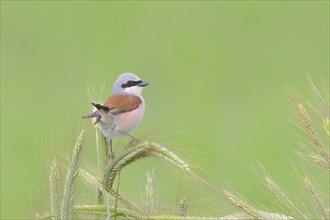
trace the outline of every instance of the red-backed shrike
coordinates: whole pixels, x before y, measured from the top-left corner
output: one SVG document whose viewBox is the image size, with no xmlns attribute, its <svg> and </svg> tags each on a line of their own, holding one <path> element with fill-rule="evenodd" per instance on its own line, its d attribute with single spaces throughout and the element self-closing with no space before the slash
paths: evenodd
<svg viewBox="0 0 330 220">
<path fill-rule="evenodd" d="M 94 112 L 86 116 L 82 116 L 82 118 L 96 118 L 95 124 L 99 124 L 99 129 L 109 142 L 110 148 L 109 153 L 111 158 L 113 157 L 112 148 L 112 139 L 121 137 L 126 135 L 134 139 L 136 139 L 128 133 L 136 128 L 141 121 L 143 117 L 145 109 L 145 102 L 141 94 L 144 87 L 148 85 L 148 82 L 142 81 L 139 77 L 132 73 L 122 73 L 115 82 L 112 89 L 112 95 L 108 99 L 103 105 L 94 103 L 91 104 L 97 109 Z"/>
</svg>

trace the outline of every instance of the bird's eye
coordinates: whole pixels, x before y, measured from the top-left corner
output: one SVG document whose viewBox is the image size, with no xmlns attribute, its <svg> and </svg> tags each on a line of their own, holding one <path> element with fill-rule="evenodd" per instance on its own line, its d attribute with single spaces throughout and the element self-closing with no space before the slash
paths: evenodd
<svg viewBox="0 0 330 220">
<path fill-rule="evenodd" d="M 143 81 L 139 80 L 140 81 L 134 81 L 130 80 L 125 83 L 121 85 L 123 86 L 120 87 L 125 88 L 135 86 L 139 84 L 139 83 Z"/>
</svg>

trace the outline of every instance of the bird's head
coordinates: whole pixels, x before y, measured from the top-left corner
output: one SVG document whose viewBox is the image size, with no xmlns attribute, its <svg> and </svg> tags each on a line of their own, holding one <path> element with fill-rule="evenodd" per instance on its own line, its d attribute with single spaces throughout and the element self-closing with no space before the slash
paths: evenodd
<svg viewBox="0 0 330 220">
<path fill-rule="evenodd" d="M 112 93 L 115 94 L 125 94 L 134 95 L 138 96 L 141 95 L 143 88 L 144 87 L 148 85 L 148 83 L 140 79 L 139 77 L 132 73 L 122 73 L 115 82 L 112 89 Z"/>
</svg>

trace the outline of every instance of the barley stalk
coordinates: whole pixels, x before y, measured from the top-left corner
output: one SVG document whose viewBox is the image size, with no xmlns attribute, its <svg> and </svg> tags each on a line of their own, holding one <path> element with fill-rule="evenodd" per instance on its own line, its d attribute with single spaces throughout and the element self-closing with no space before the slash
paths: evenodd
<svg viewBox="0 0 330 220">
<path fill-rule="evenodd" d="M 328 117 L 325 117 L 323 120 L 323 127 L 327 135 L 330 137 L 330 121 Z"/>
<path fill-rule="evenodd" d="M 259 214 L 264 218 L 262 219 L 271 220 L 292 220 L 293 218 L 289 216 L 288 216 L 278 213 L 271 212 L 259 211 Z M 237 213 L 229 215 L 222 217 L 220 217 L 219 220 L 254 220 L 255 218 L 251 216 L 246 214 L 247 213 Z"/>
<path fill-rule="evenodd" d="M 98 169 L 102 174 L 102 169 L 100 161 L 100 149 L 99 138 L 98 129 L 95 125 L 95 133 L 96 147 L 97 165 Z M 99 186 L 97 186 L 95 187 L 96 193 L 96 205 L 101 205 L 103 202 L 103 194 Z M 101 216 L 97 215 L 95 216 L 95 220 L 99 219 L 99 217 Z M 94 120 L 93 123 L 94 125 Z"/>
<path fill-rule="evenodd" d="M 208 217 L 194 216 L 190 216 L 182 217 L 184 216 L 166 215 L 162 215 L 152 216 L 147 220 L 198 220 L 247 220 L 255 220 L 256 218 L 249 215 L 245 213 L 236 213 L 234 214 L 221 217 Z M 260 211 L 260 216 L 261 214 L 263 218 L 267 220 L 292 220 L 293 218 L 289 216 L 282 215 L 282 214 L 267 212 Z"/>
<path fill-rule="evenodd" d="M 187 217 L 172 215 L 154 215 L 156 216 L 151 216 L 147 218 L 144 219 L 147 220 L 215 220 L 220 219 L 217 217 L 209 217 L 193 216 L 187 216 Z"/>
<path fill-rule="evenodd" d="M 272 212 L 259 211 L 260 215 L 265 219 L 270 220 L 290 220 L 294 219 L 293 217 L 278 213 Z"/>
<path fill-rule="evenodd" d="M 102 195 L 102 191 L 106 191 L 105 190 L 100 180 L 96 177 L 92 175 L 86 171 L 82 169 L 80 169 L 79 174 L 79 176 L 86 180 L 86 181 L 83 182 L 86 183 L 90 185 L 98 187 L 100 190 Z M 114 190 L 110 190 L 110 195 L 112 195 L 114 197 L 118 197 L 118 201 L 128 209 L 135 210 L 133 211 L 139 212 L 140 210 L 140 208 L 135 204 L 126 198 L 122 195 L 117 195 L 115 191 Z"/>
<path fill-rule="evenodd" d="M 107 207 L 104 205 L 77 205 L 73 207 L 74 214 L 75 213 L 95 214 L 105 215 L 107 212 Z M 123 214 L 128 217 L 139 219 L 141 219 L 143 218 L 140 214 L 128 209 L 121 208 L 117 208 L 117 212 L 121 214 Z M 46 213 L 38 217 L 39 220 L 44 220 L 52 218 L 50 213 Z M 110 209 L 113 213 L 115 209 L 115 207 L 110 207 Z"/>
<path fill-rule="evenodd" d="M 74 210 L 76 211 L 74 212 L 87 213 L 95 213 L 106 214 L 107 210 L 107 207 L 103 205 L 82 205 L 80 206 L 75 206 Z M 121 208 L 117 208 L 117 213 L 121 213 L 126 215 L 127 217 L 140 218 L 141 218 L 140 214 L 135 212 L 128 209 Z M 112 206 L 110 208 L 111 212 L 115 212 L 116 208 Z"/>
<path fill-rule="evenodd" d="M 156 216 L 152 216 L 149 218 L 144 220 L 217 220 L 220 218 L 218 217 L 214 217 L 198 216 L 185 216 L 187 217 L 172 215 L 154 215 Z"/>
<path fill-rule="evenodd" d="M 104 200 L 103 193 L 99 187 L 96 187 L 96 205 L 102 205 Z M 100 219 L 100 216 L 98 215 L 96 215 L 94 219 L 96 220 Z"/>
</svg>

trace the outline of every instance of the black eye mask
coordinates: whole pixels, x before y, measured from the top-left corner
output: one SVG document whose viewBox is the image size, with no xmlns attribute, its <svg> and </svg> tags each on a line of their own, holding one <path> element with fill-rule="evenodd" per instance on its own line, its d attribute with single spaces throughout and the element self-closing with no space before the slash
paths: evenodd
<svg viewBox="0 0 330 220">
<path fill-rule="evenodd" d="M 126 88 L 138 85 L 139 84 L 143 82 L 140 80 L 137 81 L 128 81 L 128 82 L 121 85 L 122 88 Z"/>
</svg>

